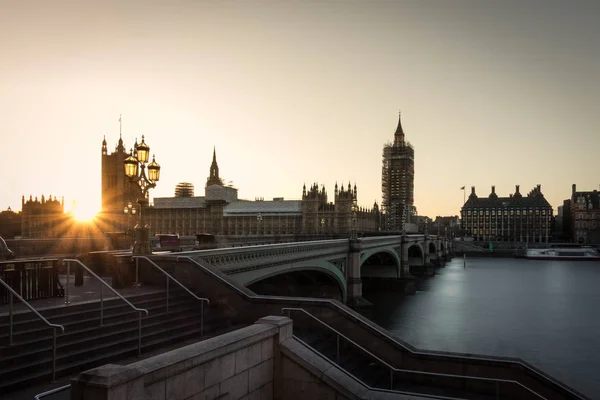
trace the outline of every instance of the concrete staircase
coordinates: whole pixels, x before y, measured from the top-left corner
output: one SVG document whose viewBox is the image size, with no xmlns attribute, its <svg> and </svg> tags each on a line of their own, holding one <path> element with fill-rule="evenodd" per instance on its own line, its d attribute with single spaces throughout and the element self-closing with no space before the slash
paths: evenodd
<svg viewBox="0 0 600 400">
<path fill-rule="evenodd" d="M 56 357 L 56 378 L 69 375 L 138 354 L 138 314 L 119 298 L 104 300 L 104 311 L 103 326 L 99 326 L 100 320 L 100 302 L 96 301 L 38 311 L 51 322 L 65 326 L 65 334 L 58 331 Z M 52 377 L 52 331 L 29 311 L 13 315 L 13 345 L 9 347 L 9 316 L 0 318 L 0 392 L 5 394 L 33 384 L 50 381 Z M 139 308 L 148 309 L 148 317 L 142 317 L 141 340 L 141 354 L 193 338 L 202 339 L 200 302 L 181 290 L 170 289 L 168 313 L 166 306 L 166 293 L 162 291 L 128 297 L 129 301 Z M 211 306 L 204 306 L 204 338 L 228 330 L 228 322 L 219 317 L 218 313 L 211 312 Z"/>
</svg>

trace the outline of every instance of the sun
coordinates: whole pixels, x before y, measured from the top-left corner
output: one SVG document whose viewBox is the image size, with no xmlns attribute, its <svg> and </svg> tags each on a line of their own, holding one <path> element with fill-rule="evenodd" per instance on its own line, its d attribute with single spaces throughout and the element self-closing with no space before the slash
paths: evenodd
<svg viewBox="0 0 600 400">
<path fill-rule="evenodd" d="M 78 221 L 83 222 L 91 221 L 97 216 L 97 212 L 94 207 L 87 206 L 84 204 L 78 204 L 71 209 L 72 216 Z"/>
</svg>

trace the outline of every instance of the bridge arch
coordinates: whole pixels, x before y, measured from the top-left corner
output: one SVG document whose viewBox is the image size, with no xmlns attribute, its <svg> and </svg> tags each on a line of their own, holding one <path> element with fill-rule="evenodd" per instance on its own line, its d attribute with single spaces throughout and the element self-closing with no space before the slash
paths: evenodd
<svg viewBox="0 0 600 400">
<path fill-rule="evenodd" d="M 420 243 L 414 243 L 409 246 L 407 250 L 408 256 L 409 266 L 420 266 L 424 265 L 425 261 L 425 253 Z"/>
<path fill-rule="evenodd" d="M 286 265 L 280 265 L 248 271 L 231 276 L 236 282 L 250 288 L 249 286 L 278 277 L 291 276 L 297 277 L 302 276 L 312 275 L 312 279 L 316 280 L 325 278 L 339 289 L 340 299 L 342 302 L 346 302 L 347 296 L 347 284 L 343 272 L 333 264 L 325 260 L 319 260 L 313 259 Z"/>
<path fill-rule="evenodd" d="M 437 251 L 436 244 L 434 241 L 430 241 L 428 245 L 428 248 L 430 257 L 437 258 Z"/>
<path fill-rule="evenodd" d="M 402 275 L 400 258 L 397 252 L 392 248 L 385 248 L 381 249 L 374 249 L 363 252 L 360 256 L 360 263 L 361 277 L 363 274 L 363 266 L 366 267 L 369 265 L 369 261 L 378 258 L 383 265 L 379 265 L 384 267 L 386 266 L 393 267 L 393 276 L 387 276 L 398 278 Z M 390 271 L 388 267 L 386 271 L 382 270 L 378 272 L 373 269 L 371 271 L 382 277 L 390 275 Z M 385 265 L 387 264 L 394 264 L 392 265 Z"/>
</svg>

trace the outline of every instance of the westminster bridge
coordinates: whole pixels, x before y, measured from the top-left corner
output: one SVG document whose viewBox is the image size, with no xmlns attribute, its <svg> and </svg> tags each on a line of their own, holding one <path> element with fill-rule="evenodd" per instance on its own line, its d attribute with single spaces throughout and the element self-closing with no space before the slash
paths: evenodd
<svg viewBox="0 0 600 400">
<path fill-rule="evenodd" d="M 352 239 L 321 240 L 313 241 L 224 248 L 208 250 L 171 253 L 165 256 L 180 257 L 189 257 L 202 264 L 222 272 L 239 285 L 251 288 L 255 288 L 262 283 L 271 281 L 273 287 L 293 284 L 295 279 L 312 282 L 314 286 L 320 287 L 331 283 L 338 291 L 340 300 L 349 304 L 359 304 L 362 300 L 362 287 L 364 278 L 391 280 L 406 279 L 415 274 L 425 274 L 432 275 L 435 267 L 443 266 L 452 253 L 452 242 L 442 236 L 418 234 L 407 235 L 371 237 Z M 304 292 L 302 296 L 311 295 Z M 293 280 L 285 279 L 294 276 Z"/>
</svg>

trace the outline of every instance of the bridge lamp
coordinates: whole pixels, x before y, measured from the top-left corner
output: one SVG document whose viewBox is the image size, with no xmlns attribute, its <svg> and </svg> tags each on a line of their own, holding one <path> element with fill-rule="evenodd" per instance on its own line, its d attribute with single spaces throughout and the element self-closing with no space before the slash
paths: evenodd
<svg viewBox="0 0 600 400">
<path fill-rule="evenodd" d="M 135 157 L 132 149 L 129 157 L 124 160 L 125 175 L 128 177 L 130 182 L 134 183 L 138 186 L 140 196 L 137 200 L 139 207 L 139 224 L 135 227 L 136 235 L 133 251 L 133 254 L 138 255 L 151 253 L 150 247 L 148 241 L 148 228 L 145 224 L 144 219 L 144 208 L 148 203 L 148 191 L 156 186 L 160 176 L 160 165 L 156 163 L 154 155 L 152 161 L 147 167 L 148 171 L 148 175 L 146 177 L 146 164 L 148 163 L 150 147 L 145 143 L 144 136 L 142 136 L 142 141 L 135 149 Z M 126 215 L 130 210 L 132 215 L 136 213 L 130 202 L 124 210 Z"/>
<path fill-rule="evenodd" d="M 320 222 L 321 226 L 321 234 L 324 234 L 324 226 L 325 222 L 324 218 L 321 218 Z"/>
<path fill-rule="evenodd" d="M 357 221 L 357 215 L 358 207 L 355 199 L 351 206 L 352 218 L 352 222 L 351 239 L 356 239 L 357 237 L 357 225 L 356 227 Z"/>
</svg>

